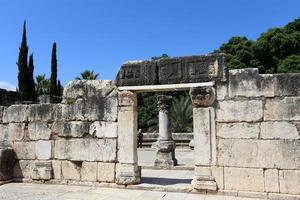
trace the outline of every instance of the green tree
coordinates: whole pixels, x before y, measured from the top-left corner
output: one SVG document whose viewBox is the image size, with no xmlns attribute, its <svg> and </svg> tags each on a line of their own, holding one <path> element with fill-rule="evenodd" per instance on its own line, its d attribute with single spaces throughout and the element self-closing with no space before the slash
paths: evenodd
<svg viewBox="0 0 300 200">
<path fill-rule="evenodd" d="M 28 82 L 28 90 L 30 95 L 30 99 L 31 101 L 35 101 L 36 100 L 35 83 L 33 76 L 34 68 L 34 62 L 33 55 L 32 53 L 29 57 L 28 71 L 28 75 L 27 75 L 29 79 Z"/>
<path fill-rule="evenodd" d="M 30 100 L 30 94 L 28 90 L 29 81 L 28 77 L 29 73 L 27 62 L 28 56 L 28 50 L 26 32 L 26 21 L 24 21 L 23 28 L 22 41 L 19 50 L 18 62 L 17 63 L 19 72 L 18 73 L 18 88 L 22 96 L 22 99 L 25 100 Z"/>
<path fill-rule="evenodd" d="M 46 95 L 50 94 L 50 80 L 45 78 L 45 73 L 44 75 L 40 75 L 36 76 L 36 93 L 39 95 Z"/>
<path fill-rule="evenodd" d="M 157 60 L 166 58 L 170 58 L 169 57 L 167 54 L 163 54 L 160 56 L 151 57 L 151 60 Z"/>
<path fill-rule="evenodd" d="M 286 72 L 293 73 L 300 73 L 300 55 L 292 55 L 288 57 L 280 62 L 278 68 L 278 72 L 283 73 L 288 73 Z"/>
<path fill-rule="evenodd" d="M 58 80 L 58 86 L 57 84 L 58 89 L 57 96 L 61 96 L 62 94 L 63 88 L 62 88 L 60 80 Z"/>
<path fill-rule="evenodd" d="M 99 74 L 97 74 L 93 71 L 89 70 L 86 70 L 82 72 L 79 77 L 76 77 L 76 80 L 96 80 L 98 78 Z"/>
<path fill-rule="evenodd" d="M 56 43 L 54 42 L 52 47 L 51 64 L 51 69 L 50 86 L 50 95 L 57 96 L 58 96 L 57 78 L 57 64 L 56 47 Z"/>
</svg>

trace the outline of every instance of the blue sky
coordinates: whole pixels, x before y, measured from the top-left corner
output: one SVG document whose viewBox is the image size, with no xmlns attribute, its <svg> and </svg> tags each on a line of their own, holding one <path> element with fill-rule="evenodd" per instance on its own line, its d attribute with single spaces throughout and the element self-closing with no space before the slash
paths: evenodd
<svg viewBox="0 0 300 200">
<path fill-rule="evenodd" d="M 124 61 L 146 59 L 166 53 L 171 56 L 178 56 L 204 54 L 211 52 L 225 42 L 232 36 L 246 36 L 251 39 L 256 39 L 261 33 L 272 27 L 282 26 L 300 16 L 300 0 L 294 0 L 201 0 L 72 0 L 0 0 L 0 87 L 14 88 L 17 83 L 17 68 L 16 64 L 21 38 L 23 20 L 27 20 L 27 35 L 29 51 L 34 53 L 35 69 L 35 74 L 45 74 L 50 77 L 50 63 L 52 42 L 57 42 L 58 70 L 58 76 L 64 85 L 84 70 L 89 69 L 99 73 L 101 79 L 114 79 L 119 68 Z"/>
</svg>

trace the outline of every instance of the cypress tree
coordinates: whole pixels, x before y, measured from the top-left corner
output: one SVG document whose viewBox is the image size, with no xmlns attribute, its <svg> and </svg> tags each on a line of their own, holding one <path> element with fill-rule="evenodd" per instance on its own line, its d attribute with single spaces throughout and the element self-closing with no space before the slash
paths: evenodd
<svg viewBox="0 0 300 200">
<path fill-rule="evenodd" d="M 27 64 L 28 52 L 27 40 L 26 33 L 26 21 L 24 21 L 23 28 L 22 40 L 21 45 L 19 49 L 18 64 L 17 62 L 19 72 L 18 73 L 18 86 L 20 93 L 21 91 L 22 98 L 23 100 L 27 100 L 29 99 L 28 88 L 28 68 Z"/>
<path fill-rule="evenodd" d="M 51 62 L 51 69 L 50 86 L 50 95 L 55 95 L 55 97 L 58 93 L 57 80 L 57 66 L 56 49 L 56 44 L 54 41 L 52 49 Z"/>
<path fill-rule="evenodd" d="M 35 84 L 33 76 L 34 66 L 33 55 L 32 53 L 29 57 L 28 72 L 28 87 L 30 100 L 34 101 L 35 100 L 36 100 L 35 88 Z"/>
<path fill-rule="evenodd" d="M 58 86 L 57 96 L 61 96 L 61 93 L 62 87 L 59 79 L 58 81 L 58 83 L 57 88 Z"/>
</svg>

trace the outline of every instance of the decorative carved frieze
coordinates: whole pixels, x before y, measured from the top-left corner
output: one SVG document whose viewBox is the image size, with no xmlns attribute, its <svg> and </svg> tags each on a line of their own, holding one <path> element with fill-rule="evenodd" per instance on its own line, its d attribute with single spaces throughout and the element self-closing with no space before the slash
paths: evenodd
<svg viewBox="0 0 300 200">
<path fill-rule="evenodd" d="M 215 93 L 215 89 L 212 87 L 199 87 L 195 88 L 191 88 L 189 93 L 192 101 L 193 107 L 207 107 L 211 106 L 214 102 L 216 97 Z"/>
</svg>

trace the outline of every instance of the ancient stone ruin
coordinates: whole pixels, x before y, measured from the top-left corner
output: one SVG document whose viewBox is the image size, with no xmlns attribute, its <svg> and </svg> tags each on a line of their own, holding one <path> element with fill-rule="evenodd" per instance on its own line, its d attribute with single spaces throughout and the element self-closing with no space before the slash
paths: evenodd
<svg viewBox="0 0 300 200">
<path fill-rule="evenodd" d="M 62 104 L 18 104 L 0 107 L 0 181 L 17 181 L 61 183 L 107 183 L 127 185 L 140 183 L 141 170 L 137 163 L 137 92 L 160 91 L 189 90 L 193 106 L 195 163 L 194 176 L 191 186 L 197 191 L 216 191 L 237 196 L 241 194 L 257 197 L 280 199 L 300 194 L 300 74 L 259 74 L 257 69 L 248 69 L 226 70 L 224 54 L 213 54 L 206 56 L 199 56 L 165 59 L 155 61 L 129 62 L 122 65 L 115 81 L 71 81 L 64 89 Z M 159 138 L 157 142 L 157 166 L 176 165 L 176 156 L 173 155 L 174 145 L 168 129 L 168 104 L 171 98 L 163 95 L 160 99 L 161 111 Z"/>
</svg>

